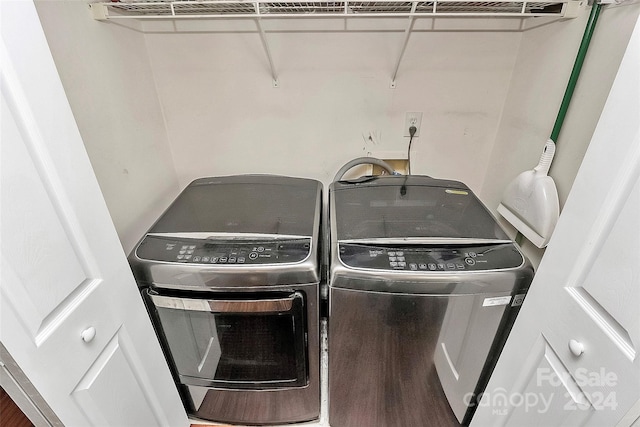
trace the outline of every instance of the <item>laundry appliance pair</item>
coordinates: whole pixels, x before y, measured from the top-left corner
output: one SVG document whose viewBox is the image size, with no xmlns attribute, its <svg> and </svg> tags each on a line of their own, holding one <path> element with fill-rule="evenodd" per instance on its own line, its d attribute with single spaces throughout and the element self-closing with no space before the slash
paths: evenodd
<svg viewBox="0 0 640 427">
<path fill-rule="evenodd" d="M 534 270 L 471 191 L 461 183 L 418 176 L 365 177 L 354 181 L 338 179 L 329 186 L 329 223 L 324 223 L 322 184 L 315 180 L 267 175 L 244 175 L 199 179 L 189 184 L 134 248 L 129 260 L 188 413 L 195 418 L 241 424 L 286 424 L 320 418 L 320 311 L 324 271 L 328 270 L 328 363 L 329 423 L 333 426 L 445 425 L 437 420 L 467 423 L 473 411 L 473 398 L 484 386 L 528 287 Z"/>
</svg>

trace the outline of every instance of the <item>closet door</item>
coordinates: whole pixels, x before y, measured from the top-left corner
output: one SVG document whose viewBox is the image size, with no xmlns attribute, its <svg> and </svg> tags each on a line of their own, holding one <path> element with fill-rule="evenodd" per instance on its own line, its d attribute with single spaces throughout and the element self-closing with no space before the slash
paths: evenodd
<svg viewBox="0 0 640 427">
<path fill-rule="evenodd" d="M 1 317 L 0 340 L 39 393 L 65 426 L 187 426 L 188 421 L 105 205 L 60 81 L 33 3 L 29 1 L 0 1 L 1 117 Z"/>
<path fill-rule="evenodd" d="M 518 318 L 470 426 L 627 426 L 640 417 L 640 325 L 638 314 L 640 303 L 640 149 L 640 22 L 634 31 L 589 147 L 555 231 Z"/>
</svg>

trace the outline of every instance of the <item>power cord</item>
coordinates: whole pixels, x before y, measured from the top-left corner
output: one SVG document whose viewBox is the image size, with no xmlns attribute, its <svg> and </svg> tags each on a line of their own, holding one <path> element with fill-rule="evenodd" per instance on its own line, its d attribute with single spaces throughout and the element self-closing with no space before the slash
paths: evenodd
<svg viewBox="0 0 640 427">
<path fill-rule="evenodd" d="M 411 172 L 411 146 L 413 139 L 414 136 L 417 131 L 417 130 L 416 126 L 411 125 L 409 128 L 410 139 L 408 147 L 407 160 L 408 160 L 407 165 L 408 173 L 410 176 Z"/>
</svg>

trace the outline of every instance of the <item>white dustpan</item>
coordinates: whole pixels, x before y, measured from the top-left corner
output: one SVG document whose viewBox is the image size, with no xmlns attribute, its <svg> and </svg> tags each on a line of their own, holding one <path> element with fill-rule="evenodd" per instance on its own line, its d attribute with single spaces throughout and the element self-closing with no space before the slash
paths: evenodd
<svg viewBox="0 0 640 427">
<path fill-rule="evenodd" d="M 553 232 L 559 216 L 559 201 L 555 184 L 552 178 L 548 175 L 549 169 L 555 153 L 555 144 L 550 138 L 546 143 L 538 166 L 532 170 L 521 173 L 506 189 L 497 211 L 529 240 L 539 248 L 545 248 Z"/>
</svg>

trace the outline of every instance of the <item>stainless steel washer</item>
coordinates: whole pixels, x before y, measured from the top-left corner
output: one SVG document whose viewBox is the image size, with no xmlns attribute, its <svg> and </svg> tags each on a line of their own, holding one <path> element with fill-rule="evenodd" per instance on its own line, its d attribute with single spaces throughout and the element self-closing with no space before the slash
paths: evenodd
<svg viewBox="0 0 640 427">
<path fill-rule="evenodd" d="M 352 182 L 335 182 L 330 186 L 331 250 L 329 293 L 329 420 L 332 427 L 444 426 L 468 423 L 473 413 L 476 394 L 483 390 L 533 276 L 533 268 L 470 189 L 460 182 L 439 180 L 418 176 L 394 176 L 377 178 L 368 177 Z"/>
<path fill-rule="evenodd" d="M 320 411 L 319 319 L 319 240 L 321 223 L 322 185 L 315 180 L 264 175 L 204 178 L 192 182 L 151 228 L 129 256 L 130 262 L 188 413 L 202 419 L 241 424 L 277 424 L 318 419 Z"/>
</svg>

